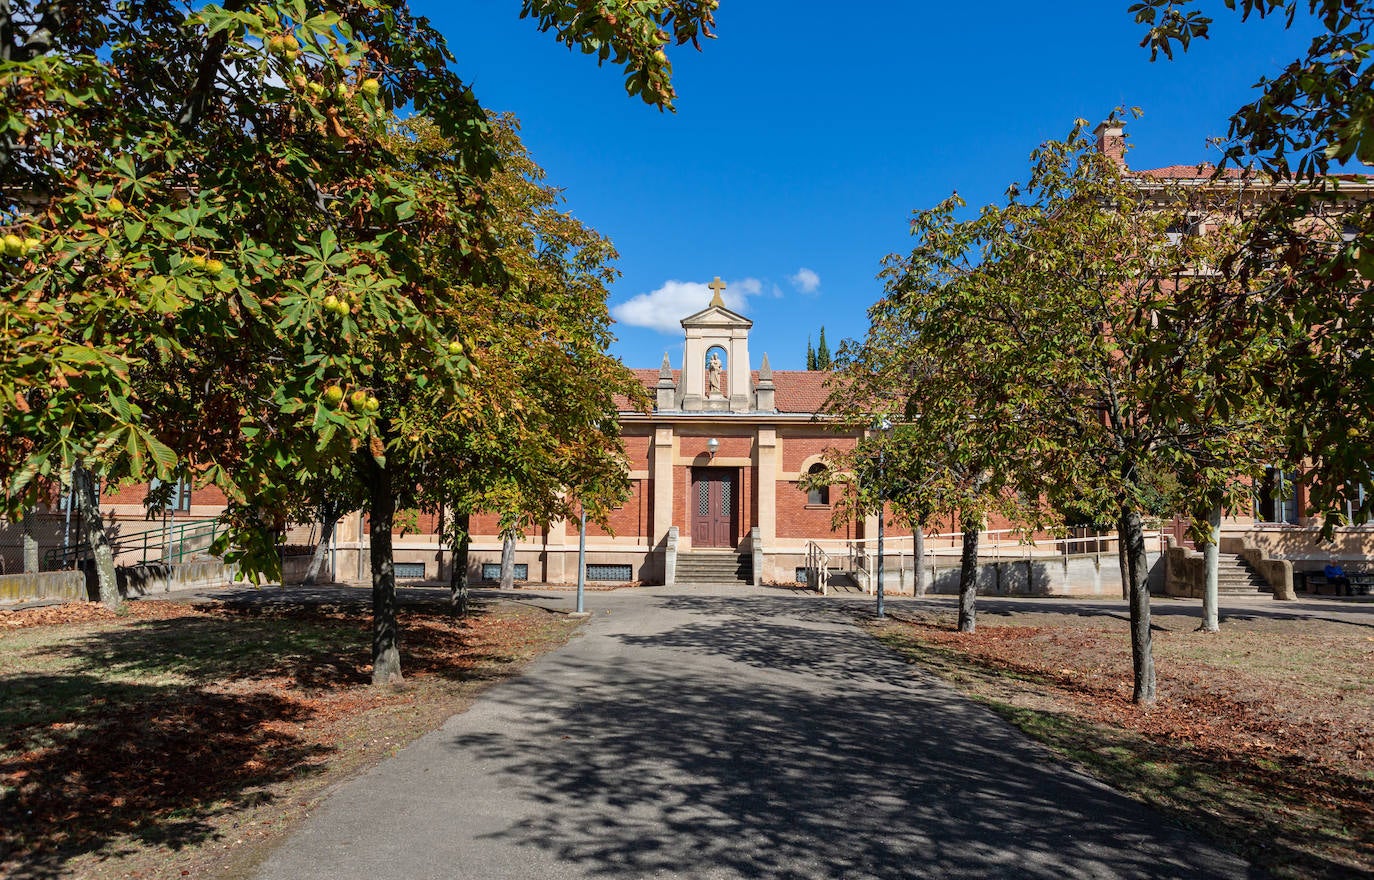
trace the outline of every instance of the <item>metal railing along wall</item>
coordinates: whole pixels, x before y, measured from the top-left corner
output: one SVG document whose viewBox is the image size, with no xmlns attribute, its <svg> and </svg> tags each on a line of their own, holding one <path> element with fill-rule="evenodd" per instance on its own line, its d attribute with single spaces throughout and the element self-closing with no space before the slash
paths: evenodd
<svg viewBox="0 0 1374 880">
<path fill-rule="evenodd" d="M 220 526 L 218 519 L 204 519 L 189 521 L 169 522 L 132 532 L 120 532 L 110 536 L 110 544 L 116 559 L 137 553 L 141 563 L 154 562 L 178 563 L 190 556 L 207 550 L 219 534 Z M 91 558 L 91 548 L 88 540 L 50 549 L 43 555 L 43 570 L 56 570 L 73 568 L 82 560 Z"/>
</svg>

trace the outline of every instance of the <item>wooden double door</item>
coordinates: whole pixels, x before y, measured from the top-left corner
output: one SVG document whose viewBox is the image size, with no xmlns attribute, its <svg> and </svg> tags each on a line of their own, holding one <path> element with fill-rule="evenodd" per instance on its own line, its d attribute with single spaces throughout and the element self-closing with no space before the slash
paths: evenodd
<svg viewBox="0 0 1374 880">
<path fill-rule="evenodd" d="M 691 503 L 692 543 L 693 548 L 733 548 L 737 546 L 740 482 L 738 470 L 726 468 L 693 468 Z"/>
</svg>

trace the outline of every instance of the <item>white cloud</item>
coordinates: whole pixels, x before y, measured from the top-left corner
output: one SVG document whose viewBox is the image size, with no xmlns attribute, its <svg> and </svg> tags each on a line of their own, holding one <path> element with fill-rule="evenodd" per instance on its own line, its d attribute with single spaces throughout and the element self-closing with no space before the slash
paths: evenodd
<svg viewBox="0 0 1374 880">
<path fill-rule="evenodd" d="M 803 267 L 796 274 L 789 276 L 789 280 L 797 289 L 806 294 L 816 293 L 821 284 L 820 276 L 814 270 Z"/>
<path fill-rule="evenodd" d="M 712 298 L 712 292 L 707 283 L 670 280 L 652 292 L 639 294 L 612 308 L 612 315 L 617 321 L 632 326 L 642 327 L 670 334 L 681 333 L 681 319 L 706 308 Z M 758 279 L 748 278 L 729 282 L 721 295 L 726 307 L 735 312 L 745 313 L 748 307 L 747 298 L 762 293 L 763 285 Z"/>
<path fill-rule="evenodd" d="M 757 296 L 763 292 L 763 283 L 758 279 L 750 277 L 742 280 L 729 282 L 729 286 L 722 292 L 722 298 L 729 309 L 743 314 L 748 307 L 747 298 Z"/>
</svg>

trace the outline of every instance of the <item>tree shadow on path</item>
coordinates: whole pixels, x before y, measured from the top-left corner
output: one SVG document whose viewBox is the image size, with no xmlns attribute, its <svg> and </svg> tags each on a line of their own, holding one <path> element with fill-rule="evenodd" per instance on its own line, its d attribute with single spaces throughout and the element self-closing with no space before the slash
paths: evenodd
<svg viewBox="0 0 1374 880">
<path fill-rule="evenodd" d="M 512 728 L 465 730 L 451 745 L 467 760 L 496 766 L 497 786 L 531 807 L 523 816 L 480 838 L 487 843 L 542 850 L 587 876 L 638 877 L 908 878 L 1251 877 L 1264 876 L 1165 823 L 1157 814 L 1066 768 L 1002 721 L 909 665 L 818 603 L 806 608 L 788 598 L 671 596 L 653 599 L 668 624 L 651 633 L 609 633 L 627 652 L 552 656 L 539 677 L 523 679 L 491 695 L 502 703 L 502 716 L 524 719 Z"/>
</svg>

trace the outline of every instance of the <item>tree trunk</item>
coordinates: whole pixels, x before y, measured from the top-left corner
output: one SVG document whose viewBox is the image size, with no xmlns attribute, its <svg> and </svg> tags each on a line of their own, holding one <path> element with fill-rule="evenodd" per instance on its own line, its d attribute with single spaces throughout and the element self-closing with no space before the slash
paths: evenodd
<svg viewBox="0 0 1374 880">
<path fill-rule="evenodd" d="M 369 526 L 373 605 L 373 686 L 402 682 L 397 617 L 397 601 L 392 548 L 392 533 L 395 505 L 391 472 L 364 453 L 364 472 L 368 480 L 370 521 Z"/>
<path fill-rule="evenodd" d="M 450 578 L 451 610 L 459 616 L 466 617 L 469 610 L 468 568 L 470 543 L 470 514 L 466 513 L 460 514 L 454 513 L 454 539 Z"/>
<path fill-rule="evenodd" d="M 924 579 L 924 564 L 925 544 L 923 528 L 918 525 L 914 530 L 913 536 L 914 576 L 913 595 L 922 596 L 926 594 L 926 587 Z"/>
<path fill-rule="evenodd" d="M 23 534 L 22 538 L 23 550 L 23 569 L 25 573 L 37 573 L 40 569 L 39 544 L 33 533 L 32 526 L 33 511 L 31 511 L 23 518 Z"/>
<path fill-rule="evenodd" d="M 334 534 L 338 515 L 337 506 L 326 499 L 321 506 L 321 535 L 304 578 L 303 585 L 312 586 L 316 584 Z"/>
<path fill-rule="evenodd" d="M 1203 599 L 1203 619 L 1198 631 L 1219 632 L 1219 544 L 1222 509 L 1221 504 L 1216 504 L 1210 509 L 1208 517 L 1208 542 L 1204 545 L 1205 581 Z"/>
<path fill-rule="evenodd" d="M 111 609 L 117 609 L 124 603 L 118 589 L 113 553 L 100 511 L 99 495 L 94 477 L 86 467 L 80 466 L 74 470 L 74 480 L 73 493 L 78 502 L 83 524 L 92 553 L 97 577 L 99 600 Z"/>
<path fill-rule="evenodd" d="M 500 569 L 500 589 L 505 590 L 513 589 L 514 585 L 515 557 L 515 533 L 511 531 L 503 532 L 503 542 Z"/>
<path fill-rule="evenodd" d="M 974 632 L 976 624 L 975 613 L 975 606 L 977 586 L 977 566 L 980 529 L 964 527 L 962 534 L 962 545 L 959 600 L 958 631 L 968 633 Z"/>
<path fill-rule="evenodd" d="M 1134 677 L 1133 701 L 1138 704 L 1153 704 L 1156 699 L 1156 680 L 1153 660 L 1148 581 L 1148 563 L 1140 514 L 1133 509 L 1123 508 L 1118 528 L 1120 542 L 1125 547 L 1130 587 L 1131 636 Z"/>
</svg>

